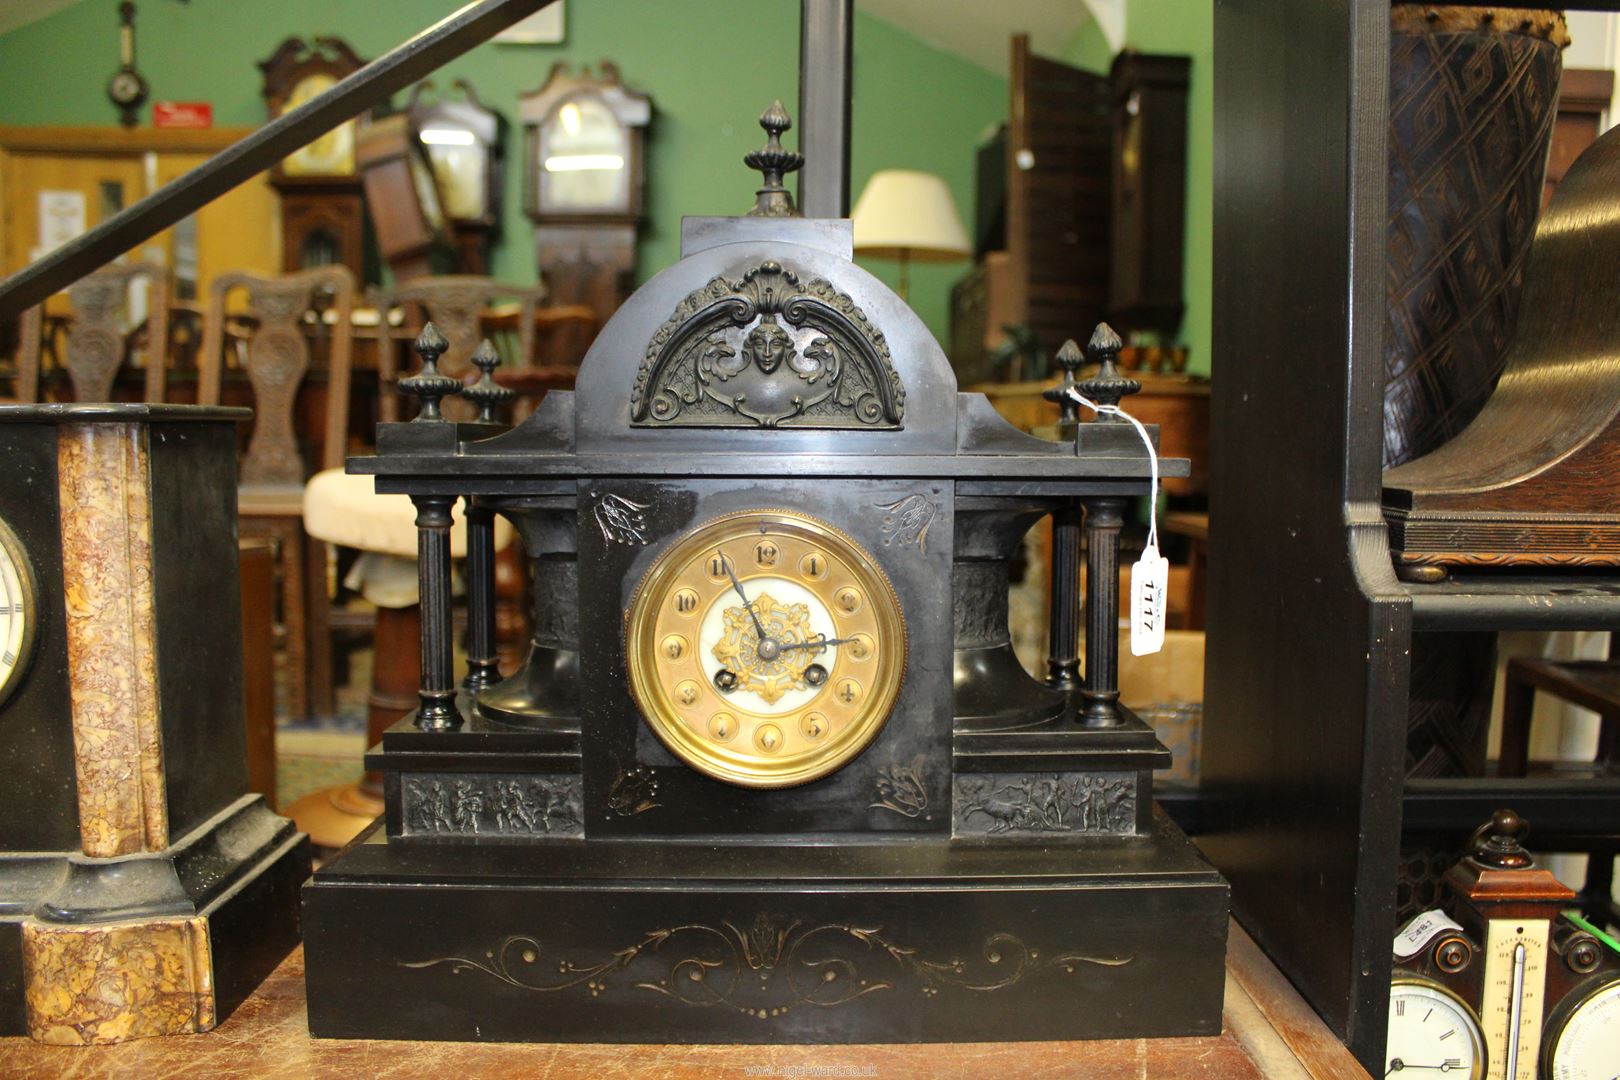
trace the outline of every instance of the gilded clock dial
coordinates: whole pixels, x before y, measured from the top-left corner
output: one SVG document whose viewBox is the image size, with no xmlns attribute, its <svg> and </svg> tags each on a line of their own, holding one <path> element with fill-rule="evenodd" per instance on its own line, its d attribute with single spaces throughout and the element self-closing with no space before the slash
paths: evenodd
<svg viewBox="0 0 1620 1080">
<path fill-rule="evenodd" d="M 36 602 L 32 572 L 21 543 L 6 523 L 0 520 L 0 702 L 4 702 L 18 683 L 26 669 L 36 628 Z"/>
<path fill-rule="evenodd" d="M 650 568 L 627 609 L 627 647 L 630 689 L 648 724 L 671 751 L 707 776 L 744 786 L 779 787 L 808 782 L 836 771 L 872 742 L 892 710 L 905 669 L 905 620 L 890 583 L 870 554 L 834 527 L 794 511 L 760 510 L 728 515 L 702 526 L 673 545 Z"/>
<path fill-rule="evenodd" d="M 289 175 L 331 176 L 352 175 L 355 171 L 355 121 L 348 121 L 322 135 L 287 157 L 281 167 Z M 293 89 L 283 109 L 286 113 L 305 104 L 337 84 L 337 77 L 326 73 L 313 73 L 300 80 Z"/>
</svg>

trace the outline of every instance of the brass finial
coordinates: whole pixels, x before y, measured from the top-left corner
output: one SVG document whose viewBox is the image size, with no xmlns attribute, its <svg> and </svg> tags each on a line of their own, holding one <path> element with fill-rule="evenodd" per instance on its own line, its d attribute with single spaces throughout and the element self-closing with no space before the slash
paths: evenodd
<svg viewBox="0 0 1620 1080">
<path fill-rule="evenodd" d="M 779 98 L 760 116 L 759 123 L 768 135 L 766 147 L 746 154 L 744 163 L 763 174 L 763 185 L 756 193 L 756 203 L 746 216 L 781 217 L 800 216 L 791 194 L 782 184 L 785 175 L 800 168 L 803 163 L 803 155 L 785 150 L 780 143 L 781 135 L 792 127 L 792 122 Z"/>
</svg>

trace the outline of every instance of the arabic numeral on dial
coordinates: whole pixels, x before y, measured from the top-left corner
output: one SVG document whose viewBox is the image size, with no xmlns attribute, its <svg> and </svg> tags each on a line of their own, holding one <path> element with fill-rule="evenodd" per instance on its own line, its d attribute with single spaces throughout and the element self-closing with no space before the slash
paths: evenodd
<svg viewBox="0 0 1620 1080">
<path fill-rule="evenodd" d="M 674 607 L 679 614 L 690 615 L 696 611 L 699 603 L 699 596 L 694 590 L 682 588 L 675 593 L 673 599 Z"/>
<path fill-rule="evenodd" d="M 756 545 L 754 551 L 756 563 L 763 567 L 774 567 L 778 562 L 780 551 L 775 543 L 768 541 L 763 541 Z"/>
<path fill-rule="evenodd" d="M 721 553 L 717 552 L 710 556 L 707 565 L 707 572 L 711 578 L 724 579 L 728 576 L 725 556 Z"/>
</svg>

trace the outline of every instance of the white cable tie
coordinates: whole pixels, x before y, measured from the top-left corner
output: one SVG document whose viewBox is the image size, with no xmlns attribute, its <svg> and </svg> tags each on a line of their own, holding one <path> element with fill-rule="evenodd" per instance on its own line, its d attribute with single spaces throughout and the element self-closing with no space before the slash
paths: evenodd
<svg viewBox="0 0 1620 1080">
<path fill-rule="evenodd" d="M 1157 500 L 1159 484 L 1159 467 L 1156 449 L 1151 438 L 1140 421 L 1117 405 L 1098 404 L 1086 397 L 1075 388 L 1071 387 L 1065 391 L 1070 398 L 1097 414 L 1117 416 L 1129 422 L 1134 428 L 1142 441 L 1150 460 L 1150 529 L 1147 541 L 1147 546 L 1157 551 Z"/>
</svg>

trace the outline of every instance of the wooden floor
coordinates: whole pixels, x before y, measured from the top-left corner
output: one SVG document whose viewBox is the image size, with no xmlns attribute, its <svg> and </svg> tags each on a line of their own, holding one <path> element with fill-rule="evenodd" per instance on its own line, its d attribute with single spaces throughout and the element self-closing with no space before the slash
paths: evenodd
<svg viewBox="0 0 1620 1080">
<path fill-rule="evenodd" d="M 1225 1080 L 1367 1077 L 1361 1069 L 1240 929 L 1233 925 L 1229 950 L 1224 1033 L 1217 1038 L 949 1045 L 740 1046 L 539 1045 L 372 1042 L 310 1039 L 306 1027 L 302 950 L 293 953 L 231 1017 L 211 1033 L 92 1048 L 46 1047 L 21 1038 L 0 1039 L 0 1076 L 68 1078 L 126 1077 L 381 1078 L 433 1077 L 460 1080 L 497 1076 L 561 1078 L 610 1076 L 715 1077 L 959 1078 L 973 1080 L 1083 1077 L 1087 1080 L 1194 1078 Z"/>
</svg>

